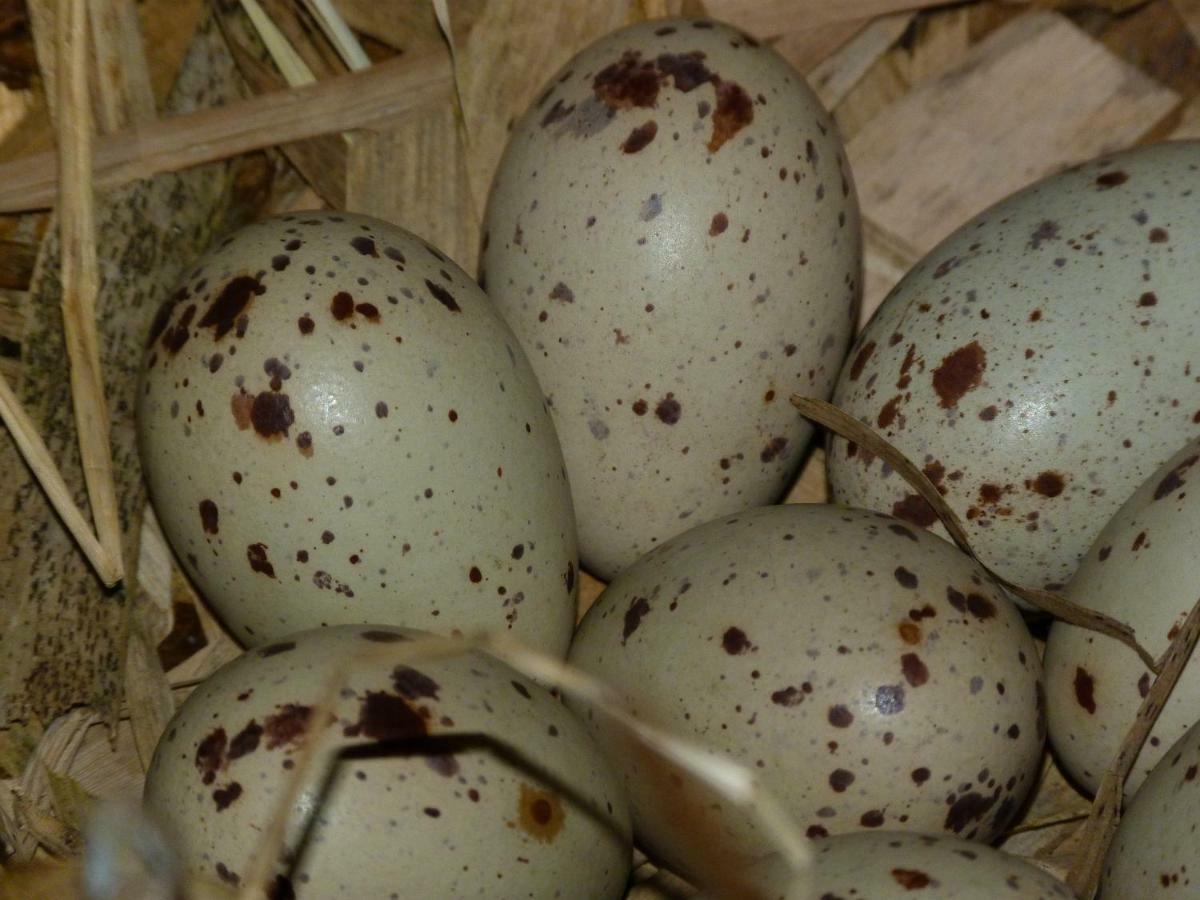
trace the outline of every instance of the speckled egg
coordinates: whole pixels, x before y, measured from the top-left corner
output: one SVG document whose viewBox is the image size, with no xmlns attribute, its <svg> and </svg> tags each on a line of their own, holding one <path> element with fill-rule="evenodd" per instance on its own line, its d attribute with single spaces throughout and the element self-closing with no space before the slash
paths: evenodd
<svg viewBox="0 0 1200 900">
<path fill-rule="evenodd" d="M 1174 900 L 1195 900 L 1200 897 L 1200 845 L 1197 841 L 1200 821 L 1200 724 L 1188 730 L 1159 760 L 1125 810 L 1107 856 L 1101 880 L 1099 896 L 1107 900 L 1170 898 Z"/>
<path fill-rule="evenodd" d="M 608 587 L 580 624 L 569 661 L 612 685 L 633 709 L 752 768 L 812 837 L 880 828 L 953 833 L 972 840 L 990 841 L 1008 825 L 1037 776 L 1044 735 L 1038 654 L 1018 611 L 985 577 L 980 567 L 944 540 L 879 513 L 822 505 L 765 507 L 705 524 L 670 540 L 628 569 Z M 672 792 L 693 803 L 686 790 L 628 758 L 623 763 L 641 845 L 672 867 L 686 868 Z M 724 808 L 721 828 L 731 848 L 746 855 L 764 855 L 772 846 L 744 814 Z M 595 734 L 606 739 L 606 721 L 580 710 Z"/>
<path fill-rule="evenodd" d="M 878 430 L 924 469 L 965 523 L 971 542 L 985 561 L 1011 580 L 1034 587 L 1064 586 L 1103 525 L 1141 482 L 1200 428 L 1200 319 L 1196 314 L 1195 289 L 1200 267 L 1194 248 L 1200 241 L 1200 143 L 1168 143 L 1097 160 L 1034 184 L 986 211 L 959 229 L 918 264 L 891 293 L 852 349 L 838 381 L 834 402 Z M 842 439 L 833 440 L 827 470 L 836 501 L 888 511 L 921 527 L 935 524 L 933 512 L 891 469 Z"/>
<path fill-rule="evenodd" d="M 1028 862 L 993 848 L 947 836 L 916 835 L 894 832 L 878 832 L 835 836 L 813 843 L 812 886 L 811 894 L 788 893 L 792 875 L 787 865 L 777 856 L 754 869 L 755 882 L 768 891 L 772 900 L 792 900 L 868 898 L 872 900 L 907 900 L 912 897 L 933 900 L 1074 900 L 1067 886 Z"/>
<path fill-rule="evenodd" d="M 411 667 L 388 660 L 387 643 L 395 646 L 422 633 L 374 626 L 340 626 L 308 631 L 244 654 L 201 684 L 178 711 L 159 744 L 147 776 L 145 805 L 174 831 L 185 865 L 192 873 L 236 885 L 246 872 L 291 773 L 296 755 L 312 728 L 311 711 L 339 667 L 369 651 L 373 655 L 353 671 L 327 727 L 341 730 L 337 758 L 327 785 L 314 769 L 296 802 L 287 845 L 289 866 L 279 877 L 300 898 L 425 897 L 621 897 L 630 864 L 628 809 L 617 778 L 576 719 L 554 696 L 493 658 L 479 652 Z"/>
<path fill-rule="evenodd" d="M 481 279 L 527 351 L 551 407 L 572 482 L 584 565 L 606 581 L 651 548 L 697 522 L 780 499 L 798 467 L 812 428 L 785 402 L 791 392 L 828 397 L 852 335 L 861 291 L 861 237 L 857 199 L 836 127 L 797 71 L 778 55 L 735 29 L 706 20 L 658 20 L 630 26 L 590 45 L 565 66 L 515 128 L 493 184 L 486 221 Z"/>
<path fill-rule="evenodd" d="M 1200 440 L 1185 446 L 1141 486 L 1100 533 L 1068 587 L 1066 596 L 1080 604 L 1132 625 L 1140 642 L 1157 658 L 1164 653 L 1200 594 L 1200 488 Z M 1106 636 L 1057 621 L 1049 632 L 1044 659 L 1047 699 L 1047 722 L 1051 742 L 1065 770 L 1089 791 L 1095 791 L 1151 686 L 1153 675 L 1133 650 Z M 1200 718 L 1200 666 L 1190 663 L 1172 692 L 1126 783 L 1126 791 L 1135 791 L 1169 746 Z"/>
<path fill-rule="evenodd" d="M 157 515 L 185 570 L 239 638 L 251 646 L 303 628 L 342 623 L 383 622 L 445 632 L 505 629 L 545 651 L 564 655 L 574 623 L 577 549 L 571 499 L 559 445 L 534 374 L 513 335 L 478 286 L 434 248 L 387 222 L 349 214 L 300 213 L 267 220 L 239 231 L 202 259 L 158 317 L 148 344 L 138 418 L 141 454 Z"/>
</svg>

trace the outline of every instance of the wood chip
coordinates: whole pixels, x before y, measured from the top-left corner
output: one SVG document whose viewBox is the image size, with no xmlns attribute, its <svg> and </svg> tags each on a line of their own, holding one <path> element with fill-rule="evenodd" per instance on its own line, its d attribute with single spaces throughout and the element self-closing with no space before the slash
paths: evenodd
<svg viewBox="0 0 1200 900">
<path fill-rule="evenodd" d="M 444 106 L 453 86 L 448 57 L 444 54 L 397 58 L 365 70 L 303 87 L 274 92 L 247 100 L 159 120 L 145 128 L 123 131 L 96 141 L 94 157 L 94 183 L 97 189 L 107 189 L 165 172 L 174 171 L 313 136 L 349 130 L 391 120 L 415 109 Z M 37 154 L 0 166 L 0 213 L 42 208 L 54 201 L 58 186 L 51 155 Z"/>
<path fill-rule="evenodd" d="M 850 142 L 848 149 L 864 213 L 875 225 L 903 240 L 923 255 L 972 215 L 1032 181 L 1071 163 L 1129 146 L 1178 104 L 1178 96 L 1123 62 L 1058 14 L 1034 11 L 1013 20 L 975 47 L 959 69 L 918 87 L 871 122 Z M 1008 96 L 1027 98 L 1021 103 L 996 103 L 995 92 L 999 83 Z"/>
<path fill-rule="evenodd" d="M 850 20 L 813 26 L 805 22 L 798 23 L 796 30 L 783 33 L 770 42 L 770 46 L 806 76 L 817 66 L 841 49 L 869 24 L 871 20 Z"/>
<path fill-rule="evenodd" d="M 920 9 L 946 4 L 950 0 L 838 0 L 834 2 L 827 0 L 705 0 L 705 6 L 712 17 L 735 25 L 760 38 L 769 38 L 794 30 L 797 22 L 804 22 L 808 28 L 849 21 L 864 20 L 893 13 Z"/>
<path fill-rule="evenodd" d="M 459 20 L 452 21 L 458 50 L 456 74 L 467 132 L 467 170 L 478 219 L 482 218 L 493 174 L 506 144 L 511 123 L 523 114 L 553 74 L 586 44 L 627 23 L 631 12 L 629 0 L 604 3 L 575 0 L 550 4 L 527 3 L 522 0 L 489 0 L 465 29 Z"/>
<path fill-rule="evenodd" d="M 810 71 L 807 76 L 809 83 L 827 109 L 835 108 L 883 54 L 899 40 L 913 19 L 914 13 L 902 12 L 877 19 L 860 32 L 843 48 Z"/>
</svg>

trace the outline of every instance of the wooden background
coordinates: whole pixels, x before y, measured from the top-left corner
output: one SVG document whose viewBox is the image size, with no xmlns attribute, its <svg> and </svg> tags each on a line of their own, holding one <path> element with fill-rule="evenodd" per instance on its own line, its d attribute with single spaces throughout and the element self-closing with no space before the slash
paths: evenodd
<svg viewBox="0 0 1200 900">
<path fill-rule="evenodd" d="M 18 861 L 77 847 L 79 822 L 96 797 L 138 797 L 149 752 L 166 718 L 193 684 L 238 652 L 179 573 L 143 504 L 127 400 L 151 302 L 214 234 L 271 211 L 320 205 L 337 206 L 390 218 L 438 245 L 471 273 L 475 269 L 480 217 L 509 125 L 536 95 L 545 79 L 583 45 L 628 21 L 677 13 L 712 15 L 769 42 L 803 72 L 838 121 L 855 175 L 867 234 L 865 319 L 908 268 L 962 221 L 1026 183 L 1097 154 L 1163 139 L 1200 138 L 1200 0 L 984 0 L 943 4 L 932 0 L 441 0 L 332 0 L 362 46 L 376 92 L 361 88 L 302 0 L 96 0 L 91 4 L 94 73 L 91 98 L 97 135 L 98 239 L 102 285 L 98 302 L 126 562 L 137 578 L 119 594 L 103 591 L 44 500 L 8 436 L 0 438 L 0 646 L 0 836 Z M 53 0 L 0 0 L 0 213 L 0 372 L 27 406 L 85 514 L 88 510 L 63 369 L 55 212 L 24 212 L 53 173 L 56 124 Z M 1076 857 L 1078 824 L 1089 807 L 1048 762 L 1036 801 L 1004 845 L 1062 874 Z M 316 83 L 325 112 L 348 130 L 310 129 L 288 145 L 242 110 L 246 97 Z M 826 498 L 821 452 L 813 452 L 789 500 L 818 503 Z M 637 897 L 673 896 L 680 886 L 648 865 L 638 870 Z M 224 112 L 171 131 L 179 116 L 211 107 Z M 254 10 L 271 21 L 283 42 L 254 26 Z M 603 586 L 584 577 L 581 611 Z M 194 132 L 218 148 L 203 161 L 193 157 L 200 142 Z M 194 162 L 205 164 L 144 182 L 138 178 Z M 222 161 L 222 148 L 251 151 Z"/>
</svg>

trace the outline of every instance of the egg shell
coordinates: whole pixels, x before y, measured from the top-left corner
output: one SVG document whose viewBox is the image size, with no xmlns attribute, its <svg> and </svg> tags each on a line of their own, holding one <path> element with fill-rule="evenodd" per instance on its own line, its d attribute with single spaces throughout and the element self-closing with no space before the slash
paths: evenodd
<svg viewBox="0 0 1200 900">
<path fill-rule="evenodd" d="M 386 627 L 340 626 L 299 633 L 280 643 L 248 651 L 202 683 L 176 713 L 159 744 L 147 775 L 145 805 L 174 831 L 186 867 L 191 873 L 235 885 L 248 869 L 310 728 L 311 711 L 340 667 L 368 652 L 376 654 L 355 666 L 329 725 L 344 735 L 328 785 L 314 769 L 296 802 L 286 850 L 297 858 L 284 876 L 298 897 L 622 897 L 630 863 L 628 807 L 617 778 L 574 716 L 550 693 L 496 660 L 479 652 L 409 667 L 391 662 L 387 650 L 423 633 Z"/>
<path fill-rule="evenodd" d="M 754 868 L 754 883 L 766 889 L 771 900 L 792 900 L 868 898 L 872 900 L 908 900 L 913 897 L 930 900 L 1071 900 L 1074 896 L 1063 883 L 1024 860 L 996 849 L 948 836 L 917 835 L 895 832 L 873 832 L 837 836 L 817 841 L 812 846 L 812 892 L 806 895 L 788 890 L 793 877 L 791 869 L 777 856 Z"/>
<path fill-rule="evenodd" d="M 1045 179 L 1001 202 L 964 225 L 922 260 L 892 291 L 853 347 L 838 381 L 833 401 L 892 441 L 940 487 L 984 561 L 1012 581 L 1034 587 L 1065 586 L 1095 536 L 1124 500 L 1189 437 L 1200 434 L 1200 318 L 1196 317 L 1195 286 L 1200 274 L 1200 190 L 1200 143 L 1168 143 L 1103 158 Z M 888 466 L 837 438 L 828 457 L 828 476 L 835 501 L 887 511 L 922 527 L 935 524 L 934 512 Z"/>
<path fill-rule="evenodd" d="M 608 683 L 639 713 L 751 768 L 811 837 L 879 828 L 949 833 L 989 842 L 1010 823 L 1036 778 L 1044 739 L 1039 658 L 1017 608 L 986 580 L 981 568 L 949 543 L 881 514 L 826 505 L 765 507 L 696 527 L 647 555 L 610 585 L 583 619 L 568 660 Z M 676 870 L 688 868 L 674 796 L 698 802 L 632 757 L 622 761 L 640 845 Z M 772 846 L 747 815 L 720 803 L 720 829 L 734 852 L 764 856 Z M 607 721 L 580 710 L 595 735 L 608 739 Z"/>
<path fill-rule="evenodd" d="M 1193 876 L 1200 868 L 1200 846 L 1197 842 L 1200 816 L 1200 724 L 1192 727 L 1161 757 L 1124 811 L 1106 859 L 1101 879 L 1099 895 L 1104 900 L 1149 900 L 1160 897 L 1182 900 L 1200 898 L 1200 881 Z"/>
<path fill-rule="evenodd" d="M 730 27 L 703 20 L 657 20 L 629 26 L 590 45 L 564 67 L 516 126 L 495 177 L 486 218 L 481 279 L 526 350 L 551 405 L 575 495 L 583 563 L 606 581 L 642 554 L 687 527 L 734 511 L 778 501 L 795 475 L 812 430 L 786 403 L 791 392 L 828 397 L 852 334 L 861 292 L 861 236 L 857 199 L 836 127 L 797 71 L 773 51 Z"/>
<path fill-rule="evenodd" d="M 1066 596 L 1076 603 L 1104 613 L 1132 626 L 1139 641 L 1157 658 L 1166 651 L 1200 594 L 1200 475 L 1200 441 L 1192 441 L 1171 458 L 1132 495 L 1100 533 L 1067 589 Z M 1044 659 L 1047 699 L 1047 723 L 1051 743 L 1065 771 L 1090 792 L 1095 792 L 1155 678 L 1134 651 L 1108 637 L 1057 621 L 1049 631 Z M 1133 793 L 1170 746 L 1200 718 L 1200 667 L 1193 661 L 1188 664 L 1165 705 L 1125 784 L 1126 792 Z"/>
<path fill-rule="evenodd" d="M 506 629 L 533 646 L 564 656 L 574 622 L 577 552 L 572 506 L 561 454 L 537 381 L 513 335 L 478 286 L 451 261 L 406 231 L 377 219 L 341 213 L 296 213 L 256 223 L 232 235 L 202 260 L 162 311 L 149 338 L 138 416 L 140 450 L 155 510 L 182 566 L 240 640 L 253 646 L 303 628 L 342 623 L 384 622 L 444 632 Z"/>
</svg>

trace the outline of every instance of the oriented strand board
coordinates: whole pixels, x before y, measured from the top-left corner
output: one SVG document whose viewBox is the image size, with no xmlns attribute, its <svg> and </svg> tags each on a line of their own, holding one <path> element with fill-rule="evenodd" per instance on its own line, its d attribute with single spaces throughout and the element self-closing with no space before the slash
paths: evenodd
<svg viewBox="0 0 1200 900">
<path fill-rule="evenodd" d="M 1069 164 L 1132 145 L 1179 104 L 1179 96 L 1121 60 L 1057 13 L 1032 11 L 1008 23 L 972 49 L 959 67 L 917 87 L 867 123 L 847 148 L 866 220 L 875 228 L 922 256 L 965 220 L 1023 186 Z M 882 299 L 883 280 L 875 279 L 864 307 L 868 315 Z"/>
</svg>

